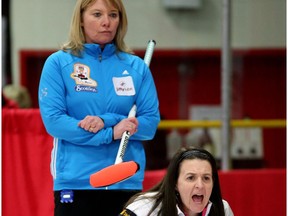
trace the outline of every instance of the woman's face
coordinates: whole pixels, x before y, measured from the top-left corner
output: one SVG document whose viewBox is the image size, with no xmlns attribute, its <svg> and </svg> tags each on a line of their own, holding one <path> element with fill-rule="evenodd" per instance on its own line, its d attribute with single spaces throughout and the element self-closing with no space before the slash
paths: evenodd
<svg viewBox="0 0 288 216">
<path fill-rule="evenodd" d="M 104 0 L 97 0 L 83 12 L 81 25 L 82 25 L 86 43 L 96 43 L 103 47 L 108 43 L 112 42 L 114 38 L 118 28 L 120 20 L 119 15 L 119 11 L 115 8 L 113 6 L 109 7 L 105 4 Z"/>
<path fill-rule="evenodd" d="M 194 215 L 198 213 L 203 211 L 207 204 L 211 195 L 213 186 L 212 168 L 209 162 L 205 160 L 195 159 L 187 159 L 182 161 L 179 168 L 179 174 L 176 187 L 180 195 L 183 205 L 182 211 L 189 216 Z"/>
</svg>

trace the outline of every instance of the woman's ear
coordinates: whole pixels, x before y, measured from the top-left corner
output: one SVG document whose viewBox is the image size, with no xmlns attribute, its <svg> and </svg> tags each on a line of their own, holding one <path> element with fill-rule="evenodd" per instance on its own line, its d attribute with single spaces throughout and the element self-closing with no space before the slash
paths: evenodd
<svg viewBox="0 0 288 216">
<path fill-rule="evenodd" d="M 176 183 L 175 187 L 175 191 L 179 193 L 178 189 L 178 185 Z"/>
<path fill-rule="evenodd" d="M 180 199 L 180 194 L 178 190 L 178 189 L 176 184 L 175 191 L 175 197 L 177 202 L 179 203 Z"/>
</svg>

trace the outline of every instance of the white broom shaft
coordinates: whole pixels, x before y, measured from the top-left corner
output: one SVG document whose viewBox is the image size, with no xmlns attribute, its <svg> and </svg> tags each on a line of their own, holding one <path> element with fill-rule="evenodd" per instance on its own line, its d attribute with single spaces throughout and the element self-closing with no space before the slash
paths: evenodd
<svg viewBox="0 0 288 216">
<path fill-rule="evenodd" d="M 116 158 L 115 163 L 116 164 L 123 162 L 123 159 L 128 142 L 128 141 L 130 137 L 130 133 L 127 131 L 125 131 L 122 136 L 118 151 Z M 128 117 L 128 118 L 131 117 L 135 117 L 136 115 L 136 105 L 133 105 L 133 106 L 130 111 Z"/>
<path fill-rule="evenodd" d="M 154 50 L 154 48 L 156 44 L 155 40 L 149 40 L 148 43 L 145 54 L 144 58 L 144 62 L 146 63 L 149 68 L 150 64 Z"/>
</svg>

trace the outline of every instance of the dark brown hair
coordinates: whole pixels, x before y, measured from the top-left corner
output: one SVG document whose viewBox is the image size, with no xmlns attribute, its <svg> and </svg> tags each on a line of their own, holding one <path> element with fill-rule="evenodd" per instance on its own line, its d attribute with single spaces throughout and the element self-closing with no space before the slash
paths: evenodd
<svg viewBox="0 0 288 216">
<path fill-rule="evenodd" d="M 217 166 L 215 158 L 207 151 L 202 149 L 190 148 L 181 148 L 174 156 L 171 161 L 167 169 L 167 172 L 163 179 L 155 186 L 149 190 L 138 194 L 134 196 L 130 199 L 126 205 L 127 206 L 131 203 L 137 199 L 145 199 L 145 192 L 157 192 L 152 198 L 155 202 L 153 206 L 148 215 L 149 215 L 160 205 L 160 209 L 157 216 L 168 216 L 177 215 L 177 211 L 176 204 L 180 207 L 182 206 L 182 202 L 179 196 L 176 196 L 175 186 L 176 186 L 179 174 L 179 168 L 182 161 L 187 160 L 191 160 L 196 159 L 205 160 L 209 162 L 212 168 L 213 186 L 212 192 L 209 200 L 213 203 L 209 213 L 210 216 L 225 216 L 218 174 Z M 144 195 L 140 198 L 139 197 L 140 195 Z"/>
</svg>

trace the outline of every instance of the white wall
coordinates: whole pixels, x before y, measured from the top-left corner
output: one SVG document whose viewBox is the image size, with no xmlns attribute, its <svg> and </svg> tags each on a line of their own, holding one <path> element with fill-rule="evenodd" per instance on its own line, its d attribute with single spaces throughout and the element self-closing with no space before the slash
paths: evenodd
<svg viewBox="0 0 288 216">
<path fill-rule="evenodd" d="M 163 7 L 162 0 L 123 0 L 127 11 L 129 22 L 129 27 L 126 39 L 127 44 L 133 48 L 138 49 L 145 49 L 148 39 L 155 39 L 157 42 L 157 48 L 203 49 L 220 48 L 221 44 L 222 0 L 202 0 L 203 5 L 200 9 L 194 10 L 179 11 L 175 10 L 167 10 Z M 67 38 L 72 11 L 76 0 L 12 0 L 11 3 L 12 24 L 11 28 L 12 32 L 12 52 L 13 82 L 18 85 L 20 78 L 19 75 L 19 51 L 22 49 L 57 49 Z M 269 48 L 286 47 L 286 0 L 232 0 L 232 48 Z"/>
</svg>

